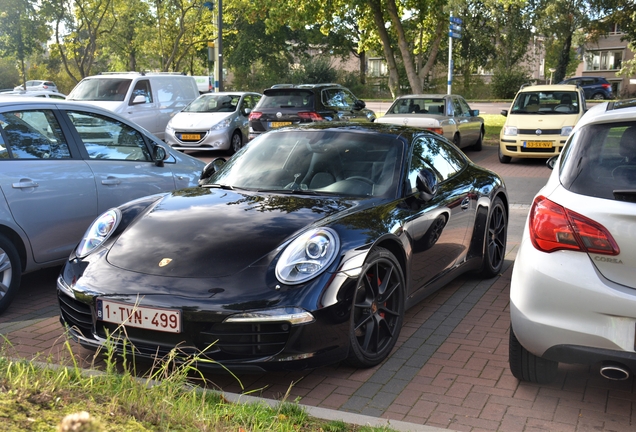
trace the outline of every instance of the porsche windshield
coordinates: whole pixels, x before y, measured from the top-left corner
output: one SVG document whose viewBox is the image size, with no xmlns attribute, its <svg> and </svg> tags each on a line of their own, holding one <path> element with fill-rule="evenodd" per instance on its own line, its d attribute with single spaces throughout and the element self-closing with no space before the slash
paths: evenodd
<svg viewBox="0 0 636 432">
<path fill-rule="evenodd" d="M 340 195 L 365 197 L 370 196 L 384 196 L 395 191 L 402 158 L 403 143 L 390 135 L 352 131 L 313 130 L 271 132 L 253 141 L 224 165 L 207 183 L 213 185 L 230 186 L 243 189 L 285 193 Z"/>
</svg>

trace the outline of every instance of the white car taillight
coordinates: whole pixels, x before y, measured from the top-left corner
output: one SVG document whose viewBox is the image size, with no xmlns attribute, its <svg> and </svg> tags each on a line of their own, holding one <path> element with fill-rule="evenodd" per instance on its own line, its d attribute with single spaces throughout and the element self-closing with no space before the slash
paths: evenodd
<svg viewBox="0 0 636 432">
<path fill-rule="evenodd" d="M 618 255 L 620 251 L 617 244 L 607 229 L 600 224 L 588 218 L 555 203 L 542 196 L 538 196 L 534 201 L 530 213 L 529 226 L 530 238 L 535 248 L 541 251 L 550 253 L 559 250 L 571 250 L 604 255 Z"/>
</svg>

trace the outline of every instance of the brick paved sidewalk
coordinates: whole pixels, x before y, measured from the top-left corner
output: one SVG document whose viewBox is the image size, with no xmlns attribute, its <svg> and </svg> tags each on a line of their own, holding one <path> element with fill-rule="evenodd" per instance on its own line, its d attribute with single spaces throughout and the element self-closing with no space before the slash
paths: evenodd
<svg viewBox="0 0 636 432">
<path fill-rule="evenodd" d="M 511 198 L 508 250 L 505 269 L 501 276 L 486 281 L 472 275 L 465 275 L 408 311 L 399 341 L 391 356 L 382 365 L 366 370 L 337 365 L 304 372 L 240 375 L 241 385 L 227 374 L 205 374 L 213 384 L 224 391 L 276 399 L 298 400 L 301 404 L 461 431 L 636 431 L 636 389 L 633 377 L 625 381 L 609 381 L 599 375 L 598 366 L 560 365 L 557 379 L 551 385 L 537 385 L 518 382 L 510 373 L 507 361 L 509 322 L 509 286 L 513 263 L 529 204 L 516 192 Z M 71 364 L 59 320 L 55 294 L 56 268 L 24 276 L 25 282 L 13 305 L 0 318 L 0 333 L 6 339 L 2 354 Z M 507 170 L 506 181 L 521 189 L 523 184 L 538 187 L 549 174 L 541 163 L 525 162 L 501 166 L 494 150 L 486 148 L 481 153 L 469 153 L 469 157 L 496 171 Z M 93 353 L 70 343 L 81 365 L 90 366 Z"/>
</svg>

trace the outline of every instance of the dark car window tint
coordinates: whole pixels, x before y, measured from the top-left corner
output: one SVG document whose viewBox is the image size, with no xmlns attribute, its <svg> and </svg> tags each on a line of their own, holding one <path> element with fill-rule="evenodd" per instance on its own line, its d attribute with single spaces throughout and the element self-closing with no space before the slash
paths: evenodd
<svg viewBox="0 0 636 432">
<path fill-rule="evenodd" d="M 70 158 L 70 151 L 59 124 L 51 110 L 30 110 L 28 111 L 17 111 L 0 114 L 0 125 L 3 131 L 6 146 L 14 159 L 61 159 Z"/>
<path fill-rule="evenodd" d="M 470 114 L 471 110 L 470 107 L 467 103 L 463 98 L 458 98 L 458 101 L 462 108 L 463 114 L 465 116 L 469 117 L 472 115 Z"/>
<path fill-rule="evenodd" d="M 465 159 L 461 156 L 460 152 L 447 143 L 432 137 L 421 137 L 415 140 L 413 148 L 413 155 L 409 172 L 409 178 L 412 187 L 415 187 L 415 180 L 420 169 L 425 167 L 434 169 L 440 182 L 452 177 L 464 167 L 466 163 Z"/>
<path fill-rule="evenodd" d="M 575 193 L 599 198 L 614 199 L 613 190 L 636 190 L 636 122 L 591 125 L 581 128 L 569 141 L 562 157 L 560 179 L 565 188 Z"/>
<path fill-rule="evenodd" d="M 129 126 L 116 120 L 85 112 L 68 112 L 69 117 L 76 129 L 82 140 L 90 159 L 148 161 L 152 159 L 141 133 Z"/>
<path fill-rule="evenodd" d="M 291 131 L 289 132 L 273 132 L 251 142 L 239 157 L 231 159 L 210 179 L 209 183 L 218 183 L 248 189 L 314 191 L 330 194 L 357 196 L 382 196 L 390 193 L 394 193 L 399 175 L 402 148 L 392 135 L 372 135 L 352 132 L 335 134 L 330 131 Z"/>
<path fill-rule="evenodd" d="M 278 91 L 266 93 L 261 99 L 259 103 L 259 109 L 264 108 L 302 108 L 313 109 L 314 104 L 313 101 L 313 95 L 311 92 L 294 90 L 278 90 Z"/>
</svg>

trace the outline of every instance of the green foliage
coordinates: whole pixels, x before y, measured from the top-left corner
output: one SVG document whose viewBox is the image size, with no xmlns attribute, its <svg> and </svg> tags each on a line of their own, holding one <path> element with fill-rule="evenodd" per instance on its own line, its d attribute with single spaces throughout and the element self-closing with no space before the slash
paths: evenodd
<svg viewBox="0 0 636 432">
<path fill-rule="evenodd" d="M 500 67 L 495 70 L 492 80 L 491 85 L 492 96 L 496 98 L 505 99 L 513 99 L 521 85 L 528 82 L 530 78 L 528 74 L 525 70 L 518 68 L 509 68 Z"/>
<path fill-rule="evenodd" d="M 217 392 L 204 388 L 207 381 L 195 365 L 211 361 L 195 357 L 188 361 L 177 361 L 181 354 L 176 350 L 154 363 L 147 372 L 137 371 L 132 350 L 122 359 L 109 347 L 105 353 L 106 371 L 87 374 L 75 362 L 71 367 L 41 366 L 25 361 L 15 361 L 7 358 L 0 347 L 0 417 L 3 431 L 11 432 L 55 430 L 74 431 L 92 432 L 209 431 L 236 431 L 240 430 L 272 432 L 319 431 L 343 432 L 360 431 L 391 431 L 387 428 L 358 427 L 341 422 L 328 422 L 309 417 L 303 408 L 296 404 L 283 401 L 273 407 L 263 403 L 231 403 Z M 76 358 L 68 341 L 66 347 L 72 359 Z"/>
<path fill-rule="evenodd" d="M 20 78 L 15 64 L 15 60 L 8 58 L 0 58 L 0 89 L 10 88 L 11 89 L 20 84 Z"/>
<path fill-rule="evenodd" d="M 306 84 L 328 83 L 335 82 L 338 74 L 331 64 L 331 61 L 329 57 L 321 56 L 317 56 L 303 61 L 299 68 L 293 69 L 290 75 L 291 81 L 292 83 L 297 84 L 308 83 Z"/>
</svg>

